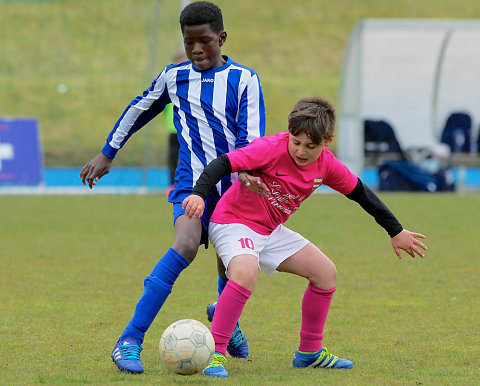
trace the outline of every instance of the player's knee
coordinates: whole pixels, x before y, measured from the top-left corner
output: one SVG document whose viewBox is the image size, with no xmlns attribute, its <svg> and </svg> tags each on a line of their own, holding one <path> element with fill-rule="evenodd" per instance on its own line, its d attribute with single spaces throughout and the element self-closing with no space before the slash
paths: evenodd
<svg viewBox="0 0 480 386">
<path fill-rule="evenodd" d="M 199 245 L 198 241 L 187 238 L 183 238 L 179 239 L 176 239 L 172 247 L 175 251 L 179 253 L 189 264 L 194 260 L 198 251 Z"/>
<path fill-rule="evenodd" d="M 239 270 L 230 273 L 230 279 L 232 280 L 241 286 L 248 289 L 248 290 L 253 291 L 256 285 L 258 278 L 258 270 L 252 271 L 254 270 Z"/>
<path fill-rule="evenodd" d="M 325 265 L 311 276 L 309 279 L 311 283 L 319 288 L 326 290 L 330 289 L 336 286 L 337 276 L 337 270 L 335 264 L 329 260 L 329 263 Z"/>
<path fill-rule="evenodd" d="M 247 277 L 243 276 L 235 280 L 231 279 L 241 286 L 253 292 L 253 291 L 255 288 L 257 281 L 257 280 L 251 277 Z"/>
<path fill-rule="evenodd" d="M 337 270 L 335 265 L 332 261 L 331 263 L 330 270 L 331 279 L 336 283 L 337 277 Z"/>
<path fill-rule="evenodd" d="M 172 247 L 177 252 L 189 263 L 193 261 L 197 253 L 201 241 L 202 229 L 202 224 L 200 220 L 190 220 L 184 215 L 180 215 L 175 222 L 175 238 Z"/>
</svg>

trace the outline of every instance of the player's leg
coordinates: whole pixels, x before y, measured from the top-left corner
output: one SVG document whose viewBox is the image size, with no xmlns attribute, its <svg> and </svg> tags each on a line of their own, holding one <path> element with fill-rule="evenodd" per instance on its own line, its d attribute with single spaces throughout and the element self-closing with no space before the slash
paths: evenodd
<svg viewBox="0 0 480 386">
<path fill-rule="evenodd" d="M 211 331 L 214 336 L 216 345 L 216 351 L 225 354 L 228 343 L 245 304 L 254 288 L 258 279 L 258 258 L 253 255 L 240 255 L 233 258 L 228 265 L 228 271 L 230 278 L 225 287 L 217 303 L 215 319 L 213 319 Z"/>
<path fill-rule="evenodd" d="M 228 265 L 228 272 L 230 277 L 216 305 L 215 316 L 212 323 L 211 332 L 214 338 L 215 344 L 215 355 L 212 363 L 201 373 L 213 377 L 228 377 L 228 373 L 225 368 L 227 346 L 230 341 L 244 307 L 252 292 L 258 279 L 258 257 L 251 255 L 241 255 L 233 258 Z"/>
<path fill-rule="evenodd" d="M 217 287 L 218 293 L 218 297 L 220 297 L 228 281 L 228 279 L 225 272 L 226 270 L 223 263 L 221 259 L 218 255 L 216 255 L 217 259 L 217 264 L 218 280 Z M 214 303 L 210 303 L 207 307 L 207 312 L 206 310 L 208 320 L 212 323 L 213 320 L 215 309 L 217 302 L 212 302 Z"/>
<path fill-rule="evenodd" d="M 175 238 L 172 247 L 179 254 L 189 263 L 193 261 L 198 251 L 201 241 L 203 229 L 201 220 L 192 218 L 190 219 L 184 215 L 180 215 L 175 221 Z"/>
<path fill-rule="evenodd" d="M 217 253 L 216 258 L 217 258 L 217 262 L 218 282 L 218 288 L 217 286 L 218 293 L 218 297 L 220 297 L 228 281 L 228 279 L 226 275 L 226 269 L 221 259 Z M 213 314 L 212 317 L 213 319 Z"/>
<path fill-rule="evenodd" d="M 247 340 L 245 335 L 240 326 L 240 321 L 238 320 L 229 342 L 227 346 L 227 351 L 232 357 L 239 358 L 244 358 L 248 357 L 249 353 L 249 349 Z M 218 293 L 220 297 L 228 281 L 228 279 L 225 273 L 225 268 L 223 262 L 217 254 L 217 270 L 219 275 L 218 280 Z M 207 316 L 209 321 L 212 323 L 215 312 L 217 302 L 213 302 L 207 306 Z"/>
<path fill-rule="evenodd" d="M 151 273 L 144 281 L 144 290 L 142 296 L 136 306 L 134 314 L 112 351 L 112 359 L 121 371 L 136 373 L 143 373 L 143 366 L 140 358 L 141 346 L 146 332 L 171 292 L 173 285 L 180 274 L 193 260 L 198 250 L 202 233 L 202 225 L 200 220 L 196 219 L 189 220 L 185 215 L 180 215 L 175 222 L 175 240 L 172 246 L 157 263 Z"/>
<path fill-rule="evenodd" d="M 321 250 L 312 243 L 309 243 L 287 258 L 278 266 L 277 271 L 291 273 L 299 276 L 304 277 L 313 285 L 323 290 L 329 290 L 334 288 L 336 284 L 337 272 L 335 265 Z"/>
<path fill-rule="evenodd" d="M 277 271 L 292 273 L 307 278 L 309 282 L 302 301 L 302 321 L 300 335 L 300 343 L 293 360 L 293 366 L 297 368 L 312 367 L 343 368 L 353 368 L 352 362 L 329 353 L 322 344 L 323 332 L 335 287 L 337 275 L 337 271 L 333 262 L 319 249 L 314 245 L 310 243 L 282 262 L 278 267 Z"/>
<path fill-rule="evenodd" d="M 334 263 L 315 246 L 310 243 L 303 248 L 281 263 L 277 269 L 281 272 L 286 272 L 295 274 L 306 278 L 310 281 L 305 292 L 302 304 L 302 325 L 300 333 L 301 338 L 300 343 L 299 350 L 303 352 L 314 352 L 320 350 L 322 346 L 323 331 L 332 298 L 335 288 L 337 272 Z"/>
<path fill-rule="evenodd" d="M 210 239 L 227 270 L 228 281 L 219 298 L 213 319 L 211 331 L 215 341 L 216 352 L 212 362 L 202 373 L 212 377 L 227 377 L 228 373 L 224 367 L 226 360 L 225 356 L 227 347 L 238 320 L 249 297 L 257 282 L 259 269 L 258 256 L 265 243 L 266 236 L 258 235 L 246 226 L 239 224 L 219 224 L 211 223 L 209 231 Z"/>
<path fill-rule="evenodd" d="M 134 316 L 128 325 L 121 337 L 131 336 L 142 341 L 147 330 L 168 296 L 171 292 L 174 283 L 180 274 L 193 260 L 198 250 L 202 229 L 200 220 L 196 219 L 189 220 L 186 216 L 180 215 L 175 222 L 175 240 L 172 246 L 157 263 L 151 273 L 144 281 L 144 292 L 136 308 Z"/>
</svg>

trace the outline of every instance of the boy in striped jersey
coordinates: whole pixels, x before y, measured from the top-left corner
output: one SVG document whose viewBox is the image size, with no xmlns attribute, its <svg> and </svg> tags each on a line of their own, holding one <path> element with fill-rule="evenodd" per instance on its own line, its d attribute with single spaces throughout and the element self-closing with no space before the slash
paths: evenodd
<svg viewBox="0 0 480 386">
<path fill-rule="evenodd" d="M 179 162 L 175 177 L 175 189 L 170 192 L 168 200 L 173 204 L 175 238 L 172 246 L 159 261 L 144 282 L 144 292 L 136 307 L 133 317 L 118 340 L 112 352 L 112 359 L 121 372 L 142 373 L 144 369 L 140 357 L 141 347 L 145 334 L 170 293 L 177 277 L 195 258 L 200 244 L 207 246 L 209 218 L 217 202 L 235 179 L 235 175 L 228 175 L 220 181 L 205 200 L 206 214 L 200 219 L 188 220 L 182 207 L 182 202 L 191 192 L 205 165 L 222 154 L 247 145 L 252 139 L 265 135 L 265 109 L 260 81 L 255 71 L 232 61 L 229 57 L 221 55 L 221 48 L 227 39 L 220 7 L 205 0 L 188 4 L 180 14 L 180 23 L 186 55 L 189 61 L 167 66 L 144 93 L 133 100 L 123 113 L 113 128 L 101 153 L 92 159 L 81 171 L 80 178 L 92 188 L 101 177 L 109 172 L 116 153 L 124 145 L 128 138 L 163 110 L 166 104 L 174 103 L 174 121 L 180 145 Z M 248 355 L 248 347 L 244 336 L 237 323 L 231 347 L 231 356 L 244 357 Z M 254 190 L 261 187 L 256 178 L 243 176 L 242 182 Z M 227 280 L 223 272 L 218 284 L 220 294 L 226 284 Z"/>
</svg>

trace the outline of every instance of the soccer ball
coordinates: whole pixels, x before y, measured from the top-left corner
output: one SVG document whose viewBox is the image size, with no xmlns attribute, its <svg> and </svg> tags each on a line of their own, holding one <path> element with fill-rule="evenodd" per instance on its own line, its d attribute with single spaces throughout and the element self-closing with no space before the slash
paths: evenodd
<svg viewBox="0 0 480 386">
<path fill-rule="evenodd" d="M 210 363 L 215 351 L 215 345 L 213 337 L 208 328 L 199 321 L 191 319 L 184 319 L 175 322 L 168 326 L 162 335 L 159 344 L 160 355 L 167 367 L 175 373 L 185 375 L 191 375 L 200 372 Z"/>
</svg>

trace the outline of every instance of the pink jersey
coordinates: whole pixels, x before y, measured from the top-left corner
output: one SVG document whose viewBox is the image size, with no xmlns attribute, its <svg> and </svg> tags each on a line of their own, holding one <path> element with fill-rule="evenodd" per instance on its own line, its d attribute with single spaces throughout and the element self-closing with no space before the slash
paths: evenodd
<svg viewBox="0 0 480 386">
<path fill-rule="evenodd" d="M 334 154 L 325 148 L 317 161 L 305 166 L 298 166 L 289 155 L 287 147 L 289 135 L 287 131 L 270 136 L 254 139 L 248 146 L 227 153 L 233 172 L 252 170 L 252 175 L 259 176 L 271 191 L 270 197 L 264 197 L 247 189 L 237 180 L 220 199 L 211 218 L 212 222 L 223 224 L 240 223 L 246 225 L 261 235 L 268 235 L 279 225 L 286 222 L 291 214 L 295 212 L 303 201 L 313 193 L 320 185 L 324 184 L 343 194 L 348 194 L 354 189 L 357 183 L 357 177 L 350 172 L 348 168 L 335 158 Z"/>
</svg>

